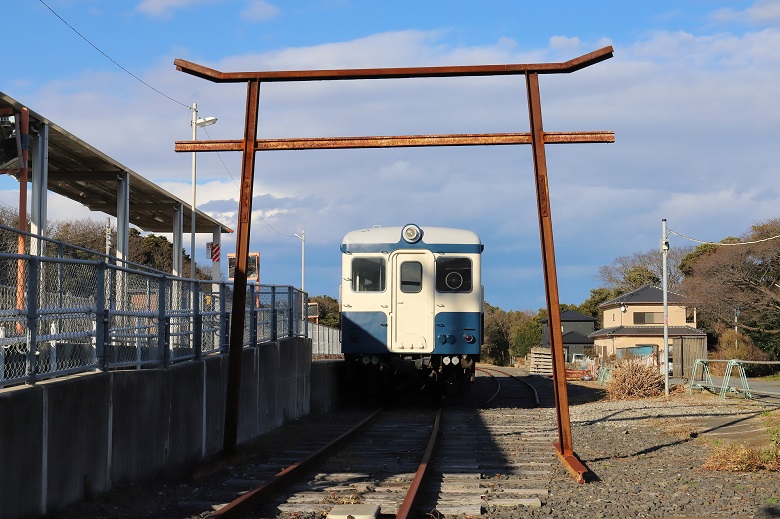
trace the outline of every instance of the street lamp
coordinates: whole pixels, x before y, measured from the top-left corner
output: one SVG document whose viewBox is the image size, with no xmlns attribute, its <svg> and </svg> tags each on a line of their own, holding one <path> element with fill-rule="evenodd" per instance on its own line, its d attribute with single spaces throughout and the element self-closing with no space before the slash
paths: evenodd
<svg viewBox="0 0 780 519">
<path fill-rule="evenodd" d="M 305 231 L 301 229 L 301 235 L 295 234 L 293 235 L 301 240 L 301 291 L 303 292 L 305 291 L 304 282 L 304 273 L 305 243 Z"/>
<path fill-rule="evenodd" d="M 195 279 L 195 243 L 196 221 L 196 152 L 192 151 L 192 192 L 191 215 L 191 264 L 190 275 L 192 279 Z M 197 127 L 203 127 L 217 123 L 217 117 L 198 118 L 197 103 L 193 103 L 192 108 L 192 140 L 197 141 Z"/>
</svg>

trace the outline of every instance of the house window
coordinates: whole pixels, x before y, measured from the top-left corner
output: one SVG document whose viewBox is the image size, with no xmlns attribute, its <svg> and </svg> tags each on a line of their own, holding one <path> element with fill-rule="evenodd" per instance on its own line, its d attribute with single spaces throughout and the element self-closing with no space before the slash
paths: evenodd
<svg viewBox="0 0 780 519">
<path fill-rule="evenodd" d="M 637 325 L 656 324 L 663 324 L 663 312 L 634 312 L 633 315 L 633 324 Z"/>
</svg>

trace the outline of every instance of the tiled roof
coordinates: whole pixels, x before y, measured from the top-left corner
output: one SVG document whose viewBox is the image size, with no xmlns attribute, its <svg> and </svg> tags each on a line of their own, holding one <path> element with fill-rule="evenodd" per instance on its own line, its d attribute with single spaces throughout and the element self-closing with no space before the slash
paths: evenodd
<svg viewBox="0 0 780 519">
<path fill-rule="evenodd" d="M 564 345 L 570 344 L 573 345 L 578 344 L 593 345 L 594 343 L 593 339 L 588 336 L 575 331 L 570 331 L 562 334 L 562 340 Z M 541 345 L 544 347 L 549 347 L 549 337 L 545 334 L 542 339 Z"/>
<path fill-rule="evenodd" d="M 595 322 L 596 318 L 571 310 L 567 310 L 560 313 L 561 322 Z M 541 323 L 547 323 L 547 318 L 545 318 L 540 320 Z"/>
<path fill-rule="evenodd" d="M 594 339 L 603 337 L 624 336 L 663 336 L 663 326 L 618 326 L 616 327 L 604 328 L 589 334 L 589 337 Z M 676 337 L 685 336 L 705 336 L 706 333 L 698 329 L 688 326 L 669 326 L 667 330 L 668 335 Z"/>
<path fill-rule="evenodd" d="M 635 290 L 599 304 L 599 308 L 617 306 L 623 304 L 663 304 L 663 291 L 661 287 L 650 285 L 646 285 Z M 681 295 L 673 292 L 667 291 L 667 304 L 684 305 L 687 303 Z"/>
<path fill-rule="evenodd" d="M 566 333 L 562 335 L 563 344 L 580 344 L 593 345 L 594 341 L 589 337 L 575 331 L 571 331 Z"/>
</svg>

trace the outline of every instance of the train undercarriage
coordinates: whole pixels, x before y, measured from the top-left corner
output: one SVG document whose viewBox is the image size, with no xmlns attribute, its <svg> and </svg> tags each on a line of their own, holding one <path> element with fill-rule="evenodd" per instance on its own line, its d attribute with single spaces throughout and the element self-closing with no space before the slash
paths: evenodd
<svg viewBox="0 0 780 519">
<path fill-rule="evenodd" d="M 429 394 L 435 398 L 465 394 L 474 380 L 476 363 L 480 360 L 478 355 L 401 355 L 385 354 L 345 354 L 346 378 L 350 391 L 365 391 L 367 395 L 381 396 L 386 398 L 399 395 L 421 392 Z"/>
</svg>

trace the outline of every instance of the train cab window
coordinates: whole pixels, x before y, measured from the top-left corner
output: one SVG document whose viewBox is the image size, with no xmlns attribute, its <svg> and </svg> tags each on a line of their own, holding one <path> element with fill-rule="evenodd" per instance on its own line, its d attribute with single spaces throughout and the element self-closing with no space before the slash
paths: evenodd
<svg viewBox="0 0 780 519">
<path fill-rule="evenodd" d="M 400 288 L 403 293 L 419 293 L 422 289 L 422 263 L 416 262 L 403 262 L 400 267 Z"/>
<path fill-rule="evenodd" d="M 436 261 L 436 288 L 438 292 L 470 292 L 472 289 L 472 263 L 469 258 L 441 256 Z"/>
<path fill-rule="evenodd" d="M 354 258 L 352 262 L 352 290 L 358 292 L 381 292 L 385 290 L 385 282 L 386 278 L 385 269 L 385 258 Z"/>
</svg>

